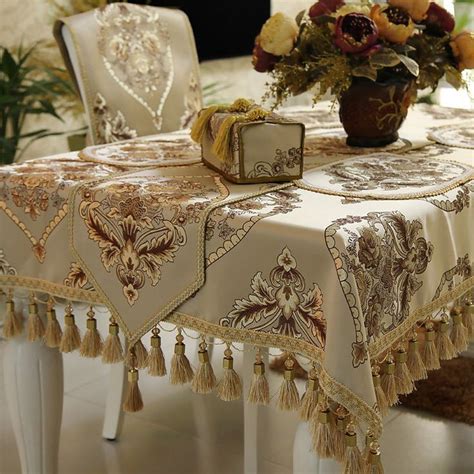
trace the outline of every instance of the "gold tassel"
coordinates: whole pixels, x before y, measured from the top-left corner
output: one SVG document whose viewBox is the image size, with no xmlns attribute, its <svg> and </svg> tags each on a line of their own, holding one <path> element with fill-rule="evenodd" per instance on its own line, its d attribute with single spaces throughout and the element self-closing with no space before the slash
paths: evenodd
<svg viewBox="0 0 474 474">
<path fill-rule="evenodd" d="M 13 291 L 9 289 L 6 304 L 6 310 L 3 329 L 3 336 L 8 339 L 18 336 L 23 330 L 23 320 L 22 316 L 15 311 L 15 304 L 13 298 Z"/>
<path fill-rule="evenodd" d="M 69 302 L 65 309 L 65 329 L 64 329 L 60 345 L 59 350 L 64 353 L 68 353 L 73 351 L 79 348 L 81 344 L 81 339 L 79 329 L 75 323 L 75 319 L 72 310 L 72 306 Z"/>
<path fill-rule="evenodd" d="M 305 421 L 309 421 L 311 417 L 317 406 L 318 400 L 318 391 L 319 385 L 317 377 L 317 373 L 314 364 L 312 368 L 308 373 L 308 378 L 305 392 L 303 396 L 301 401 L 300 414 L 301 419 Z"/>
<path fill-rule="evenodd" d="M 357 436 L 354 425 L 350 422 L 346 430 L 345 439 L 345 443 L 346 447 L 343 461 L 345 474 L 364 474 L 364 464 L 362 456 L 359 449 L 357 445 Z"/>
<path fill-rule="evenodd" d="M 395 364 L 392 355 L 390 355 L 387 360 L 385 365 L 385 369 L 382 375 L 381 380 L 381 385 L 386 397 L 389 406 L 394 405 L 399 402 L 396 388 L 395 375 Z"/>
<path fill-rule="evenodd" d="M 319 409 L 321 405 L 322 404 L 323 404 L 325 400 L 325 396 L 321 389 L 317 389 L 317 405 L 315 409 L 312 413 L 309 422 L 309 429 L 313 440 L 315 439 L 318 426 L 319 422 Z"/>
<path fill-rule="evenodd" d="M 335 453 L 334 436 L 333 438 L 330 422 L 330 410 L 326 399 L 323 395 L 318 404 L 318 410 L 317 408 L 318 416 L 317 423 L 312 431 L 313 431 L 313 450 L 322 458 L 330 458 L 334 457 Z"/>
<path fill-rule="evenodd" d="M 334 456 L 337 461 L 343 462 L 345 454 L 346 447 L 345 442 L 345 434 L 347 426 L 348 420 L 348 411 L 341 405 L 339 405 L 335 412 L 335 429 L 333 434 L 334 438 Z"/>
<path fill-rule="evenodd" d="M 380 448 L 378 443 L 375 439 L 370 445 L 368 455 L 366 461 L 366 467 L 365 474 L 384 474 L 383 464 L 382 466 Z"/>
<path fill-rule="evenodd" d="M 87 314 L 88 317 L 87 322 L 87 329 L 82 340 L 80 347 L 80 352 L 81 356 L 90 358 L 94 358 L 101 355 L 103 343 L 100 334 L 97 329 L 97 322 L 95 318 L 95 313 L 91 305 Z"/>
<path fill-rule="evenodd" d="M 448 360 L 452 359 L 456 355 L 454 347 L 452 342 L 449 336 L 449 323 L 447 319 L 447 315 L 444 315 L 439 324 L 438 330 L 436 336 L 436 346 L 440 360 Z"/>
<path fill-rule="evenodd" d="M 462 315 L 463 324 L 466 329 L 468 334 L 468 338 L 474 338 L 474 302 L 470 300 L 466 300 L 463 308 Z"/>
<path fill-rule="evenodd" d="M 161 346 L 161 338 L 159 335 L 160 331 L 158 327 L 156 327 L 152 330 L 151 343 L 151 348 L 148 354 L 147 367 L 148 365 L 148 373 L 153 376 L 159 376 L 157 377 L 165 376 L 167 373 L 164 355 Z"/>
<path fill-rule="evenodd" d="M 375 365 L 372 370 L 372 376 L 374 387 L 377 403 L 381 416 L 383 417 L 387 415 L 389 406 L 386 395 L 382 388 L 381 384 L 380 367 L 377 365 Z"/>
<path fill-rule="evenodd" d="M 398 394 L 408 394 L 412 392 L 415 388 L 407 365 L 407 353 L 404 347 L 400 346 L 397 351 L 395 355 L 395 383 L 396 389 Z"/>
<path fill-rule="evenodd" d="M 207 344 L 202 336 L 202 341 L 199 345 L 198 357 L 200 363 L 198 369 L 194 375 L 191 386 L 193 392 L 201 394 L 207 394 L 212 392 L 216 384 L 216 379 L 211 363 L 210 365 L 209 355 L 207 349 Z"/>
<path fill-rule="evenodd" d="M 256 354 L 256 360 L 254 364 L 254 372 L 252 381 L 250 389 L 248 395 L 248 402 L 261 405 L 268 405 L 270 401 L 270 397 L 269 386 L 267 379 L 265 375 L 265 365 L 262 359 L 261 355 L 261 351 L 258 347 Z"/>
<path fill-rule="evenodd" d="M 370 449 L 370 445 L 375 439 L 374 434 L 371 430 L 367 430 L 365 438 L 365 446 L 364 451 L 362 454 L 364 461 L 367 463 L 369 455 Z"/>
<path fill-rule="evenodd" d="M 225 162 L 228 160 L 231 154 L 231 146 L 233 138 L 232 128 L 234 124 L 238 122 L 243 120 L 243 116 L 237 115 L 230 115 L 225 118 L 220 126 L 216 137 L 215 138 L 211 151 L 221 160 Z"/>
<path fill-rule="evenodd" d="M 109 333 L 104 343 L 102 353 L 102 362 L 108 364 L 113 364 L 124 360 L 123 348 L 120 340 L 119 333 L 119 327 L 114 318 L 111 316 L 109 326 Z"/>
<path fill-rule="evenodd" d="M 217 386 L 217 394 L 220 399 L 226 401 L 232 401 L 240 398 L 242 393 L 242 383 L 240 378 L 233 368 L 233 362 L 232 351 L 228 342 L 227 347 L 224 353 L 223 366 L 224 370 L 224 374 L 222 379 Z"/>
<path fill-rule="evenodd" d="M 188 359 L 185 354 L 185 345 L 183 342 L 184 338 L 181 333 L 181 328 L 178 329 L 178 334 L 176 337 L 177 342 L 174 349 L 174 354 L 172 358 L 170 372 L 170 383 L 174 385 L 183 384 L 187 383 L 192 381 L 194 374 L 193 370 Z"/>
<path fill-rule="evenodd" d="M 289 411 L 297 410 L 300 405 L 300 399 L 298 391 L 296 385 L 294 381 L 294 360 L 289 355 L 285 362 L 284 380 L 283 381 L 280 388 L 277 406 L 280 410 Z"/>
<path fill-rule="evenodd" d="M 133 368 L 128 369 L 128 387 L 126 397 L 123 406 L 124 411 L 129 412 L 136 412 L 142 410 L 143 406 L 143 402 L 141 393 L 138 385 L 139 375 L 138 369 Z"/>
<path fill-rule="evenodd" d="M 467 336 L 468 332 L 462 321 L 462 311 L 460 307 L 455 307 L 451 312 L 453 323 L 452 330 L 450 336 L 454 349 L 458 354 L 466 350 L 468 346 L 468 341 Z"/>
<path fill-rule="evenodd" d="M 423 351 L 423 361 L 425 366 L 427 370 L 431 370 L 440 369 L 439 355 L 435 343 L 435 332 L 434 327 L 432 322 L 425 323 L 425 341 Z"/>
<path fill-rule="evenodd" d="M 191 139 L 197 143 L 201 144 L 205 135 L 208 130 L 208 126 L 211 119 L 214 114 L 222 109 L 223 107 L 218 105 L 214 105 L 206 108 L 200 111 L 198 116 L 192 126 L 191 131 Z"/>
<path fill-rule="evenodd" d="M 30 294 L 29 313 L 27 325 L 27 337 L 28 341 L 33 342 L 43 338 L 45 333 L 45 329 L 42 321 L 39 315 L 38 311 L 38 307 L 35 301 L 35 298 L 33 294 Z"/>
<path fill-rule="evenodd" d="M 48 301 L 47 309 L 46 313 L 47 317 L 47 323 L 45 331 L 44 340 L 47 347 L 54 348 L 59 347 L 62 337 L 62 331 L 58 321 L 57 322 L 56 314 L 55 310 L 53 306 L 53 300 L 50 298 Z"/>
<path fill-rule="evenodd" d="M 407 366 L 410 372 L 412 380 L 415 381 L 427 378 L 427 371 L 420 353 L 419 348 L 419 343 L 417 337 L 416 331 L 414 331 L 408 345 Z"/>
</svg>

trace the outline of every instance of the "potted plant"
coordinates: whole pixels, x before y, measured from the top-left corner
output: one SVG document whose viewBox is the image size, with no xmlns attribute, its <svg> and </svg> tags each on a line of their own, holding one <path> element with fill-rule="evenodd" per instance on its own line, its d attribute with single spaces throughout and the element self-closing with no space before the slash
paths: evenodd
<svg viewBox="0 0 474 474">
<path fill-rule="evenodd" d="M 394 0 L 381 4 L 345 4 L 343 0 L 320 0 L 307 11 L 300 12 L 295 20 L 281 13 L 276 13 L 265 23 L 256 39 L 253 54 L 253 65 L 258 72 L 270 72 L 273 80 L 266 95 L 274 97 L 276 106 L 281 104 L 288 96 L 300 94 L 316 86 L 314 102 L 330 91 L 339 103 L 339 116 L 348 136 L 347 143 L 353 146 L 383 146 L 398 139 L 398 130 L 406 117 L 409 105 L 414 102 L 417 90 L 430 88 L 434 91 L 443 76 L 456 88 L 464 86 L 461 70 L 474 67 L 474 36 L 467 32 L 453 34 L 455 24 L 453 16 L 437 4 L 428 0 Z"/>
</svg>

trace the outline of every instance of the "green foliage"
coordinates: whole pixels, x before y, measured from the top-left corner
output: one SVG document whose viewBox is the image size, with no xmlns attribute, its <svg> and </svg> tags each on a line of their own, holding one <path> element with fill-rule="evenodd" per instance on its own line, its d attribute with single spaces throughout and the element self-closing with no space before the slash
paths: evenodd
<svg viewBox="0 0 474 474">
<path fill-rule="evenodd" d="M 39 128 L 27 133 L 22 132 L 26 117 L 42 115 L 50 116 L 62 121 L 55 108 L 54 101 L 70 88 L 70 84 L 56 75 L 54 70 L 43 70 L 30 65 L 30 60 L 37 45 L 25 50 L 21 46 L 16 53 L 10 52 L 7 48 L 0 46 L 1 59 L 0 64 L 0 164 L 12 163 L 15 157 L 19 158 L 34 141 L 48 136 L 61 134 L 61 132 L 52 132 L 44 128 Z M 20 140 L 24 140 L 22 146 L 19 145 Z"/>
</svg>

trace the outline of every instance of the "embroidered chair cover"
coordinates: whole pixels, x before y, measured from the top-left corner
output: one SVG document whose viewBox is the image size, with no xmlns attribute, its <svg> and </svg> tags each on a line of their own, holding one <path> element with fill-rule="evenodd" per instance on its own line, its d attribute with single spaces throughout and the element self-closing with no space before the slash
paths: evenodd
<svg viewBox="0 0 474 474">
<path fill-rule="evenodd" d="M 189 127 L 202 104 L 197 55 L 192 29 L 187 16 L 180 10 L 114 3 L 102 8 L 58 20 L 54 27 L 54 33 L 68 70 L 83 101 L 93 143 L 106 143 Z"/>
</svg>

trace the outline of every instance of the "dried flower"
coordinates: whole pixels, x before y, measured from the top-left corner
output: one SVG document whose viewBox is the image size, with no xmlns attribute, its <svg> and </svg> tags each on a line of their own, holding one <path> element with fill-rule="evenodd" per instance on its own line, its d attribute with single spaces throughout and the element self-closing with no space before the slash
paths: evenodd
<svg viewBox="0 0 474 474">
<path fill-rule="evenodd" d="M 426 15 L 425 23 L 430 31 L 437 33 L 452 32 L 455 26 L 455 20 L 452 14 L 435 2 L 431 2 Z"/>
<path fill-rule="evenodd" d="M 361 53 L 372 47 L 376 42 L 378 38 L 378 30 L 376 25 L 373 20 L 366 16 L 358 13 L 351 13 L 337 18 L 335 32 L 335 43 L 344 53 Z"/>
<path fill-rule="evenodd" d="M 404 9 L 392 6 L 381 7 L 378 3 L 371 8 L 371 17 L 377 26 L 379 31 L 380 36 L 394 43 L 404 44 L 414 31 L 414 24 L 407 12 Z"/>
<path fill-rule="evenodd" d="M 458 62 L 458 69 L 461 71 L 465 69 L 474 69 L 474 33 L 465 31 L 452 38 L 454 39 L 450 43 L 452 51 Z"/>
<path fill-rule="evenodd" d="M 288 55 L 293 48 L 298 32 L 298 27 L 294 19 L 280 12 L 278 12 L 271 16 L 265 23 L 262 28 L 260 35 L 260 45 L 263 50 L 277 56 Z"/>
<path fill-rule="evenodd" d="M 424 19 L 426 15 L 429 6 L 430 0 L 388 0 L 391 6 L 401 8 L 407 11 L 408 13 L 414 21 L 420 21 Z"/>
<path fill-rule="evenodd" d="M 312 5 L 309 10 L 308 14 L 311 19 L 314 19 L 320 16 L 325 15 L 329 15 L 345 4 L 343 0 L 320 0 Z"/>
<path fill-rule="evenodd" d="M 252 64 L 254 68 L 257 72 L 269 72 L 273 70 L 275 64 L 279 59 L 279 57 L 265 51 L 260 45 L 259 41 L 259 37 L 257 37 L 255 43 L 252 54 Z"/>
</svg>

